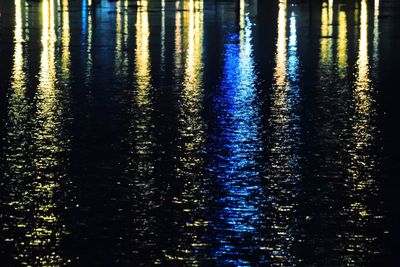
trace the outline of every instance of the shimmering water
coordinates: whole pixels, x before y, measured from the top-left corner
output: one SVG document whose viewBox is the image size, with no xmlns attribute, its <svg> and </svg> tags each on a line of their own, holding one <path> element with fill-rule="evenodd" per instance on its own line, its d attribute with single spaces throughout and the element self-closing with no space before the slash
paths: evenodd
<svg viewBox="0 0 400 267">
<path fill-rule="evenodd" d="M 0 266 L 77 266 L 341 266 L 395 266 L 399 216 L 397 179 L 400 143 L 398 137 L 400 133 L 396 67 L 399 60 L 400 35 L 398 30 L 400 3 L 381 0 L 312 1 L 312 7 L 307 2 L 291 0 L 256 2 L 249 0 L 227 1 L 196 0 L 122 1 L 99 1 L 94 8 L 90 0 L 4 0 L 0 5 Z"/>
</svg>

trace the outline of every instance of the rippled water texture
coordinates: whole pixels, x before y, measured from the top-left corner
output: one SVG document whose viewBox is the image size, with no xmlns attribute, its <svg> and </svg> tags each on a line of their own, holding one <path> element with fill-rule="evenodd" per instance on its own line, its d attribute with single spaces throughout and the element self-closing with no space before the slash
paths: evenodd
<svg viewBox="0 0 400 267">
<path fill-rule="evenodd" d="M 0 0 L 0 266 L 77 266 L 297 266 L 390 266 L 395 263 L 395 245 L 398 240 L 398 183 L 399 120 L 396 65 L 399 61 L 400 2 L 380 0 L 326 1 L 277 0 L 269 1 L 241 0 L 232 1 L 190 0 L 129 1 L 59 0 Z"/>
</svg>

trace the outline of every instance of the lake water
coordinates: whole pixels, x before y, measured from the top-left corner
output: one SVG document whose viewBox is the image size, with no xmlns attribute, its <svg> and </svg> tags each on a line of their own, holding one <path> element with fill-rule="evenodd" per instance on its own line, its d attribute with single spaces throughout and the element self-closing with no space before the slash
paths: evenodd
<svg viewBox="0 0 400 267">
<path fill-rule="evenodd" d="M 399 74 L 396 67 L 400 59 L 400 3 L 382 0 L 324 1 L 276 0 L 257 3 L 251 0 L 225 1 L 197 0 L 122 1 L 112 2 L 101 0 L 93 8 L 90 0 L 1 0 L 0 8 L 0 266 L 154 266 L 395 266 L 399 233 L 399 167 L 400 135 Z"/>
</svg>

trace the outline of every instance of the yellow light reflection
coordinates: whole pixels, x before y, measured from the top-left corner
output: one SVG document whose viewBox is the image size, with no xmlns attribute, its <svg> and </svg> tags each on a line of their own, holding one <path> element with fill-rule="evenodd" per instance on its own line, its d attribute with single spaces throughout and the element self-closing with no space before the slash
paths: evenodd
<svg viewBox="0 0 400 267">
<path fill-rule="evenodd" d="M 360 28 L 359 49 L 359 53 L 357 62 L 358 70 L 357 81 L 357 85 L 356 89 L 358 100 L 359 98 L 359 103 L 365 103 L 362 105 L 359 107 L 367 111 L 369 104 L 368 105 L 369 100 L 366 95 L 366 91 L 368 91 L 370 83 L 369 76 L 369 68 L 368 45 L 368 13 L 366 0 L 361 1 L 360 20 Z"/>
<path fill-rule="evenodd" d="M 61 70 L 65 79 L 69 79 L 70 69 L 70 49 L 69 51 L 71 35 L 70 37 L 69 14 L 69 4 L 68 0 L 62 0 L 62 39 L 62 65 L 61 63 L 62 68 Z"/>
<path fill-rule="evenodd" d="M 129 161 L 129 172 L 132 172 L 129 183 L 133 185 L 133 205 L 135 205 L 134 212 L 134 228 L 138 235 L 147 237 L 146 242 L 139 242 L 134 245 L 143 250 L 148 249 L 148 245 L 154 243 L 153 236 L 157 235 L 154 231 L 156 222 L 151 214 L 158 203 L 155 200 L 157 192 L 154 187 L 155 179 L 154 174 L 155 164 L 154 160 L 155 148 L 154 126 L 151 121 L 154 109 L 151 94 L 151 72 L 150 47 L 149 43 L 150 31 L 148 7 L 148 1 L 138 1 L 138 8 L 136 14 L 136 47 L 134 55 L 135 71 L 134 76 L 135 85 L 133 95 L 133 106 L 131 110 L 135 111 L 131 113 L 132 117 L 132 124 L 130 128 L 130 133 L 132 149 L 131 153 L 132 157 Z M 157 263 L 160 259 L 154 259 Z"/>
<path fill-rule="evenodd" d="M 371 138 L 370 134 L 368 130 L 370 122 L 368 118 L 371 111 L 371 92 L 369 74 L 368 40 L 368 13 L 366 0 L 361 1 L 360 20 L 360 30 L 359 47 L 357 65 L 357 71 L 358 69 L 355 93 L 355 99 L 357 115 L 358 115 L 354 128 L 356 132 L 357 148 L 362 150 L 363 146 L 368 145 Z M 356 153 L 353 158 L 358 162 L 362 160 Z M 357 185 L 357 188 L 362 189 L 365 187 L 361 185 Z M 357 173 L 353 173 L 355 179 L 359 178 L 358 177 Z"/>
<path fill-rule="evenodd" d="M 276 48 L 276 65 L 274 73 L 275 82 L 278 87 L 279 88 L 283 87 L 286 83 L 286 67 L 287 57 L 286 30 L 287 24 L 286 11 L 287 5 L 286 0 L 279 3 L 278 22 L 278 34 Z M 281 106 L 284 98 L 282 94 L 277 95 L 281 95 L 278 98 Z"/>
<path fill-rule="evenodd" d="M 178 252 L 186 255 L 183 259 L 191 264 L 198 264 L 195 250 L 199 250 L 204 244 L 200 237 L 195 234 L 196 229 L 204 227 L 208 223 L 195 217 L 194 211 L 198 210 L 204 200 L 204 193 L 201 188 L 205 185 L 202 182 L 202 176 L 199 172 L 203 163 L 203 158 L 201 152 L 201 147 L 204 142 L 204 123 L 201 116 L 202 100 L 202 74 L 203 64 L 202 60 L 203 36 L 203 19 L 202 0 L 188 0 L 185 4 L 184 23 L 185 33 L 184 37 L 185 43 L 184 51 L 185 50 L 183 86 L 179 99 L 179 136 L 180 141 L 178 147 L 179 155 L 179 168 L 177 168 L 177 177 L 184 181 L 184 187 L 179 202 L 184 206 L 183 211 L 188 213 L 188 217 L 193 219 L 186 222 L 187 231 L 194 234 L 185 236 L 183 240 L 180 241 L 181 245 Z M 166 257 L 178 258 L 168 254 Z M 181 38 L 177 38 L 178 43 Z M 182 49 L 178 45 L 177 49 Z"/>
<path fill-rule="evenodd" d="M 137 70 L 136 74 L 138 81 L 138 87 L 137 102 L 139 107 L 149 105 L 150 103 L 149 95 L 150 79 L 150 61 L 149 40 L 150 32 L 148 16 L 148 1 L 139 1 L 140 8 L 138 8 L 137 20 L 136 25 L 136 40 L 135 63 Z"/>
<path fill-rule="evenodd" d="M 135 131 L 136 150 L 140 160 L 139 160 L 137 168 L 141 186 L 148 189 L 143 189 L 149 194 L 153 193 L 149 188 L 153 182 L 153 176 L 154 165 L 151 160 L 151 156 L 153 152 L 153 140 L 151 121 L 152 103 L 150 93 L 151 82 L 150 63 L 150 59 L 149 40 L 150 32 L 148 16 L 148 1 L 139 1 L 140 6 L 137 11 L 136 32 L 135 69 L 135 79 L 137 83 L 135 98 L 136 104 L 140 115 L 137 119 Z"/>
<path fill-rule="evenodd" d="M 26 75 L 24 71 L 24 63 L 25 63 L 23 55 L 23 44 L 24 40 L 23 35 L 23 5 L 26 3 L 21 0 L 15 0 L 15 11 L 16 9 L 15 18 L 14 40 L 15 46 L 13 63 L 14 61 L 13 70 L 13 82 L 12 86 L 14 90 L 19 95 L 24 88 L 25 84 Z"/>
<path fill-rule="evenodd" d="M 288 122 L 288 109 L 286 101 L 288 96 L 287 92 L 288 88 L 287 71 L 287 21 L 287 1 L 284 0 L 279 3 L 278 22 L 277 20 L 278 28 L 278 34 L 276 46 L 275 62 L 273 95 L 272 112 L 271 116 L 276 134 L 282 134 L 281 130 L 283 125 Z M 285 225 L 280 225 L 278 221 L 274 221 L 278 224 L 272 227 L 283 235 L 286 235 Z M 281 151 L 282 153 L 279 157 L 285 156 L 280 143 L 274 143 L 272 151 Z M 278 205 L 277 208 L 277 212 L 284 212 L 287 210 Z M 274 163 L 273 167 L 278 167 Z"/>
<path fill-rule="evenodd" d="M 118 1 L 116 4 L 116 36 L 115 59 L 115 72 L 117 76 L 121 79 L 128 73 L 127 69 L 128 65 L 128 56 L 126 46 L 127 48 L 128 28 L 128 18 L 127 13 L 125 10 L 125 6 L 128 2 L 123 2 Z"/>
<path fill-rule="evenodd" d="M 354 114 L 351 119 L 352 125 L 352 141 L 348 151 L 351 161 L 347 169 L 348 177 L 346 182 L 350 204 L 344 208 L 349 217 L 348 220 L 354 222 L 354 230 L 350 232 L 345 233 L 346 242 L 344 250 L 349 253 L 343 258 L 347 265 L 365 265 L 365 257 L 372 253 L 376 254 L 380 252 L 374 248 L 373 242 L 377 237 L 365 230 L 367 226 L 374 225 L 381 217 L 379 210 L 368 205 L 367 198 L 374 198 L 377 194 L 378 188 L 375 179 L 377 164 L 377 160 L 375 155 L 371 153 L 375 137 L 375 128 L 373 121 L 376 111 L 373 106 L 373 97 L 372 93 L 373 89 L 370 79 L 370 61 L 368 53 L 369 48 L 368 39 L 368 11 L 367 0 L 361 0 L 359 17 L 360 29 L 358 55 L 358 59 L 356 65 L 357 69 L 354 96 Z"/>
<path fill-rule="evenodd" d="M 19 177 L 24 170 L 24 162 L 17 161 L 19 152 L 24 155 L 26 153 L 23 140 L 24 140 L 24 133 L 27 127 L 28 115 L 27 113 L 29 108 L 25 94 L 27 78 L 26 73 L 24 69 L 27 65 L 26 57 L 24 55 L 24 44 L 23 17 L 25 0 L 15 0 L 15 8 L 14 49 L 12 79 L 11 85 L 12 89 L 9 99 L 9 108 L 8 117 L 10 121 L 7 128 L 8 132 L 7 139 L 12 149 L 6 152 L 6 157 L 10 167 L 9 174 L 6 173 L 4 176 L 12 176 Z M 19 196 L 15 193 L 18 197 L 11 200 L 9 204 L 11 206 L 16 210 L 21 210 L 25 209 L 24 204 L 21 200 L 23 196 Z"/>
<path fill-rule="evenodd" d="M 23 264 L 27 265 L 29 260 L 29 255 L 31 251 L 25 244 L 25 235 L 21 238 L 17 233 L 22 231 L 24 235 L 28 230 L 26 215 L 29 204 L 26 200 L 26 194 L 25 179 L 29 177 L 29 171 L 25 158 L 29 157 L 26 142 L 28 136 L 27 131 L 29 120 L 29 106 L 26 95 L 26 89 L 27 77 L 25 68 L 27 67 L 27 58 L 24 54 L 24 15 L 30 13 L 26 9 L 25 0 L 15 0 L 15 11 L 14 46 L 13 67 L 11 81 L 12 90 L 9 97 L 8 110 L 8 120 L 6 124 L 7 139 L 6 139 L 7 145 L 4 150 L 7 164 L 4 172 L 2 178 L 7 179 L 4 185 L 11 194 L 4 198 L 9 206 L 11 213 L 4 212 L 3 218 L 7 218 L 9 224 L 5 224 L 2 229 L 2 239 L 6 242 L 10 242 L 17 250 L 18 255 L 13 255 L 19 264 Z"/>
<path fill-rule="evenodd" d="M 240 0 L 239 5 L 240 5 L 239 8 L 239 23 L 240 29 L 244 29 L 245 23 L 245 0 Z M 241 34 L 243 34 L 243 31 L 241 31 Z M 239 39 L 242 40 L 242 38 Z"/>
<path fill-rule="evenodd" d="M 321 62 L 322 64 L 326 64 L 331 60 L 332 52 L 332 35 L 333 31 L 332 27 L 333 15 L 333 0 L 328 0 L 328 2 L 323 2 L 322 6 L 321 19 L 321 40 L 320 44 L 321 46 L 320 50 L 321 56 Z"/>
<path fill-rule="evenodd" d="M 121 1 L 117 1 L 116 4 L 116 52 L 117 54 L 121 52 L 122 46 L 121 38 L 122 34 L 122 30 L 121 13 Z"/>
<path fill-rule="evenodd" d="M 39 125 L 37 135 L 38 141 L 37 145 L 41 146 L 40 140 L 48 140 L 52 145 L 57 141 L 52 134 L 48 134 L 52 132 L 54 125 L 54 115 L 55 95 L 54 89 L 56 77 L 55 74 L 55 56 L 54 58 L 56 36 L 55 35 L 55 9 L 53 0 L 46 0 L 42 2 L 42 49 L 40 65 L 39 82 L 37 97 L 38 101 L 38 121 L 43 125 Z M 35 212 L 36 219 L 43 222 L 38 224 L 36 228 L 30 233 L 31 239 L 30 244 L 34 246 L 47 246 L 52 239 L 53 231 L 52 227 L 47 226 L 57 221 L 58 217 L 54 212 L 55 205 L 52 201 L 52 196 L 58 185 L 56 181 L 48 178 L 42 181 L 37 181 L 35 190 L 38 197 L 42 199 L 41 204 Z M 59 255 L 55 254 L 54 256 L 50 254 L 46 257 L 40 260 L 42 264 L 54 263 L 60 260 Z M 48 164 L 47 160 L 56 160 L 52 158 L 37 160 L 35 168 L 40 169 Z M 44 146 L 37 149 L 44 150 L 51 149 L 56 151 L 58 147 L 48 147 Z"/>
<path fill-rule="evenodd" d="M 34 207 L 31 211 L 33 215 L 33 221 L 28 224 L 26 235 L 29 240 L 28 245 L 32 248 L 42 249 L 46 247 L 46 254 L 36 257 L 35 263 L 39 265 L 49 265 L 60 264 L 64 261 L 57 250 L 61 241 L 65 228 L 60 221 L 59 216 L 55 211 L 58 205 L 54 202 L 54 192 L 59 186 L 59 177 L 53 173 L 48 171 L 50 167 L 59 165 L 56 155 L 62 149 L 58 146 L 61 141 L 57 137 L 57 131 L 60 129 L 57 121 L 57 103 L 55 91 L 56 74 L 55 47 L 56 36 L 55 27 L 55 20 L 56 6 L 54 0 L 46 0 L 42 2 L 42 38 L 41 36 L 42 49 L 40 61 L 39 84 L 37 89 L 36 102 L 35 126 L 33 142 L 38 157 L 33 158 L 33 163 L 35 179 L 32 183 L 33 187 L 30 193 L 31 194 Z M 65 41 L 65 32 L 63 32 L 62 41 Z M 39 155 L 47 155 L 45 158 Z M 65 49 L 63 52 L 68 53 Z"/>
<path fill-rule="evenodd" d="M 340 75 L 342 79 L 346 74 L 348 57 L 347 56 L 347 28 L 346 13 L 344 10 L 340 10 L 339 13 L 338 24 L 339 22 L 338 29 L 338 38 L 337 59 L 338 63 L 339 75 Z"/>
<path fill-rule="evenodd" d="M 180 207 L 179 211 L 187 214 L 182 217 L 190 218 L 182 223 L 186 233 L 184 236 L 177 236 L 179 247 L 172 247 L 164 253 L 165 258 L 171 261 L 182 261 L 193 266 L 199 264 L 197 256 L 204 245 L 202 237 L 195 233 L 209 223 L 198 216 L 206 193 L 202 189 L 205 185 L 202 174 L 199 172 L 203 163 L 202 148 L 204 141 L 204 123 L 201 114 L 203 92 L 202 85 L 203 64 L 202 60 L 203 46 L 203 0 L 187 0 L 180 3 L 176 2 L 177 8 L 183 3 L 183 10 L 176 10 L 175 17 L 175 74 L 177 80 L 182 80 L 182 85 L 178 101 L 179 108 L 178 121 L 178 159 L 176 171 L 176 175 L 182 182 L 183 187 L 174 201 Z"/>
</svg>

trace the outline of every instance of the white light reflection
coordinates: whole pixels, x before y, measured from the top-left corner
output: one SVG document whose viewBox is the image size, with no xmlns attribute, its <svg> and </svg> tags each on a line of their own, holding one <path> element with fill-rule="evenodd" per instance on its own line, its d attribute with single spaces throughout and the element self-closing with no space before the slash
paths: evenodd
<svg viewBox="0 0 400 267">
<path fill-rule="evenodd" d="M 182 55 L 183 57 L 182 44 L 183 40 L 182 39 L 182 11 L 177 9 L 180 7 L 181 1 L 176 1 L 175 20 L 175 56 L 174 54 L 175 61 L 176 71 L 175 75 L 178 77 L 180 76 L 182 69 Z"/>
<path fill-rule="evenodd" d="M 374 65 L 374 69 L 378 69 L 379 65 L 379 43 L 380 35 L 379 24 L 380 4 L 380 0 L 374 0 L 374 25 L 373 34 L 374 38 L 373 43 L 374 47 L 373 54 Z"/>
<path fill-rule="evenodd" d="M 300 175 L 298 148 L 300 142 L 299 137 L 300 133 L 299 118 L 297 111 L 299 103 L 299 59 L 297 53 L 297 33 L 296 16 L 294 10 L 290 14 L 289 22 L 291 23 L 287 26 L 287 15 L 288 11 L 287 0 L 279 2 L 278 25 L 278 35 L 276 47 L 274 78 L 271 108 L 270 123 L 270 134 L 271 146 L 269 154 L 271 155 L 269 160 L 270 168 L 267 178 L 268 179 L 267 190 L 270 195 L 272 209 L 271 213 L 268 217 L 271 221 L 269 243 L 267 249 L 270 253 L 271 265 L 293 265 L 298 260 L 294 254 L 293 249 L 300 230 L 296 227 L 300 219 L 296 217 L 298 184 L 301 178 Z M 287 29 L 289 25 L 289 37 L 287 40 Z"/>
<path fill-rule="evenodd" d="M 166 24 L 165 7 L 165 0 L 161 0 L 161 9 L 162 7 L 161 14 L 161 53 L 161 57 L 160 55 L 161 61 L 161 69 L 164 70 L 165 70 L 165 44 L 166 40 L 165 39 L 166 31 L 166 27 L 165 22 Z"/>
<path fill-rule="evenodd" d="M 85 79 L 85 83 L 87 86 L 90 85 L 92 79 L 93 73 L 92 75 L 93 67 L 92 45 L 93 37 L 93 17 L 92 12 L 82 12 L 82 19 L 86 21 L 82 26 L 83 27 L 87 27 L 82 30 L 85 32 L 86 40 L 85 39 L 86 47 L 86 58 L 87 56 L 86 62 Z M 91 7 L 91 0 L 84 0 L 82 1 L 87 1 L 86 4 Z"/>
</svg>

